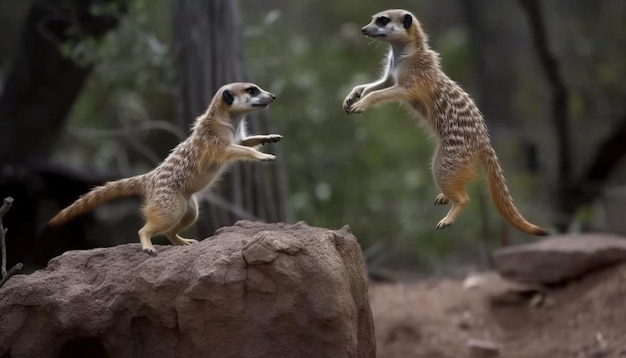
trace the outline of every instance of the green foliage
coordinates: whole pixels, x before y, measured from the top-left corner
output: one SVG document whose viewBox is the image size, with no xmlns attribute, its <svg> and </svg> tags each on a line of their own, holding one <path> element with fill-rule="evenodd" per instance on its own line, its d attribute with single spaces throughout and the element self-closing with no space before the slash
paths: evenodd
<svg viewBox="0 0 626 358">
<path fill-rule="evenodd" d="M 75 165 L 101 168 L 115 168 L 131 172 L 133 164 L 146 168 L 154 164 L 144 156 L 140 158 L 128 157 L 128 152 L 136 152 L 129 140 L 119 135 L 106 135 L 107 132 L 86 134 L 81 128 L 100 129 L 136 128 L 150 120 L 163 120 L 175 123 L 176 70 L 170 46 L 157 34 L 170 31 L 169 24 L 156 24 L 151 19 L 144 0 L 131 0 L 128 11 L 125 15 L 114 5 L 98 5 L 91 8 L 92 13 L 120 16 L 120 24 L 114 31 L 110 31 L 100 38 L 91 38 L 77 42 L 70 41 L 62 46 L 62 51 L 75 61 L 87 65 L 96 64 L 87 85 L 72 110 L 67 140 L 62 141 L 57 156 L 72 161 Z M 151 1 L 151 11 L 170 6 L 166 0 Z M 173 145 L 179 138 L 169 133 L 166 142 Z M 150 142 L 147 131 L 143 139 Z M 150 151 L 152 146 L 148 144 L 145 150 Z M 158 158 L 163 155 L 151 155 Z"/>
</svg>

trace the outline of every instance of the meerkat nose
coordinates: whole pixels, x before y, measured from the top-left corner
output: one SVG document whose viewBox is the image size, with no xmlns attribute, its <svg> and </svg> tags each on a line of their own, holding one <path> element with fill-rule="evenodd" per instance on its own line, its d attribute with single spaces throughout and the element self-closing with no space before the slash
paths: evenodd
<svg viewBox="0 0 626 358">
<path fill-rule="evenodd" d="M 270 97 L 274 100 L 276 97 L 277 96 L 272 93 L 269 93 Z"/>
<path fill-rule="evenodd" d="M 366 27 L 364 27 L 361 29 L 362 33 L 366 33 L 367 30 Z"/>
</svg>

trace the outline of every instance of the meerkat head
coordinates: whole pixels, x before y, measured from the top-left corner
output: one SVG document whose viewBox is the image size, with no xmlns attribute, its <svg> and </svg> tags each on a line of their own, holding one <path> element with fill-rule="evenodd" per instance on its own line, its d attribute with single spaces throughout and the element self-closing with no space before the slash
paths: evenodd
<svg viewBox="0 0 626 358">
<path fill-rule="evenodd" d="M 231 83 L 222 87 L 218 92 L 218 97 L 222 102 L 223 105 L 228 111 L 238 113 L 245 113 L 250 112 L 268 107 L 270 103 L 272 103 L 276 97 L 275 95 L 262 89 L 258 85 L 251 83 Z"/>
<path fill-rule="evenodd" d="M 390 9 L 378 13 L 372 16 L 372 21 L 361 29 L 364 35 L 377 40 L 391 43 L 396 42 L 404 42 L 411 39 L 423 40 L 424 36 L 419 23 L 412 13 L 405 10 L 397 9 Z"/>
</svg>

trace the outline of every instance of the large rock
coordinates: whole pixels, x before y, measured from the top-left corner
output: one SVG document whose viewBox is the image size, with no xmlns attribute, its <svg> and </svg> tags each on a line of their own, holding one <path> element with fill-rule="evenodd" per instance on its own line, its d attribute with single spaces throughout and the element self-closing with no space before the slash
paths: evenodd
<svg viewBox="0 0 626 358">
<path fill-rule="evenodd" d="M 186 247 L 160 246 L 156 258 L 142 253 L 137 243 L 86 251 L 71 251 L 51 260 L 47 268 L 28 275 L 14 275 L 0 291 L 0 357 L 22 358 L 75 357 L 332 357 L 375 357 L 375 347 L 372 317 L 368 300 L 368 283 L 365 266 L 359 244 L 347 227 L 336 231 L 308 226 L 302 223 L 294 225 L 239 222 L 234 226 L 218 230 L 215 236 Z"/>
<path fill-rule="evenodd" d="M 626 239 L 615 236 L 600 234 L 583 234 L 579 235 L 568 235 L 552 237 L 536 243 L 505 248 L 497 250 L 494 255 L 495 268 L 505 277 L 519 281 L 546 284 L 557 284 L 581 276 L 590 271 L 626 260 Z"/>
</svg>

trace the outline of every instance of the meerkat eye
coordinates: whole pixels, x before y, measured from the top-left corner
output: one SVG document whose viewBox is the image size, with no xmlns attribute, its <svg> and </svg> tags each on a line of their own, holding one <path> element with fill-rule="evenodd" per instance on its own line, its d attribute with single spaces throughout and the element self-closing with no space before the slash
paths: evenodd
<svg viewBox="0 0 626 358">
<path fill-rule="evenodd" d="M 249 87 L 245 89 L 246 93 L 250 94 L 251 95 L 257 95 L 259 93 L 259 89 L 256 87 Z"/>
<path fill-rule="evenodd" d="M 387 17 L 383 16 L 376 18 L 376 21 L 375 21 L 378 26 L 383 27 L 387 25 L 390 21 L 391 20 Z"/>
</svg>

